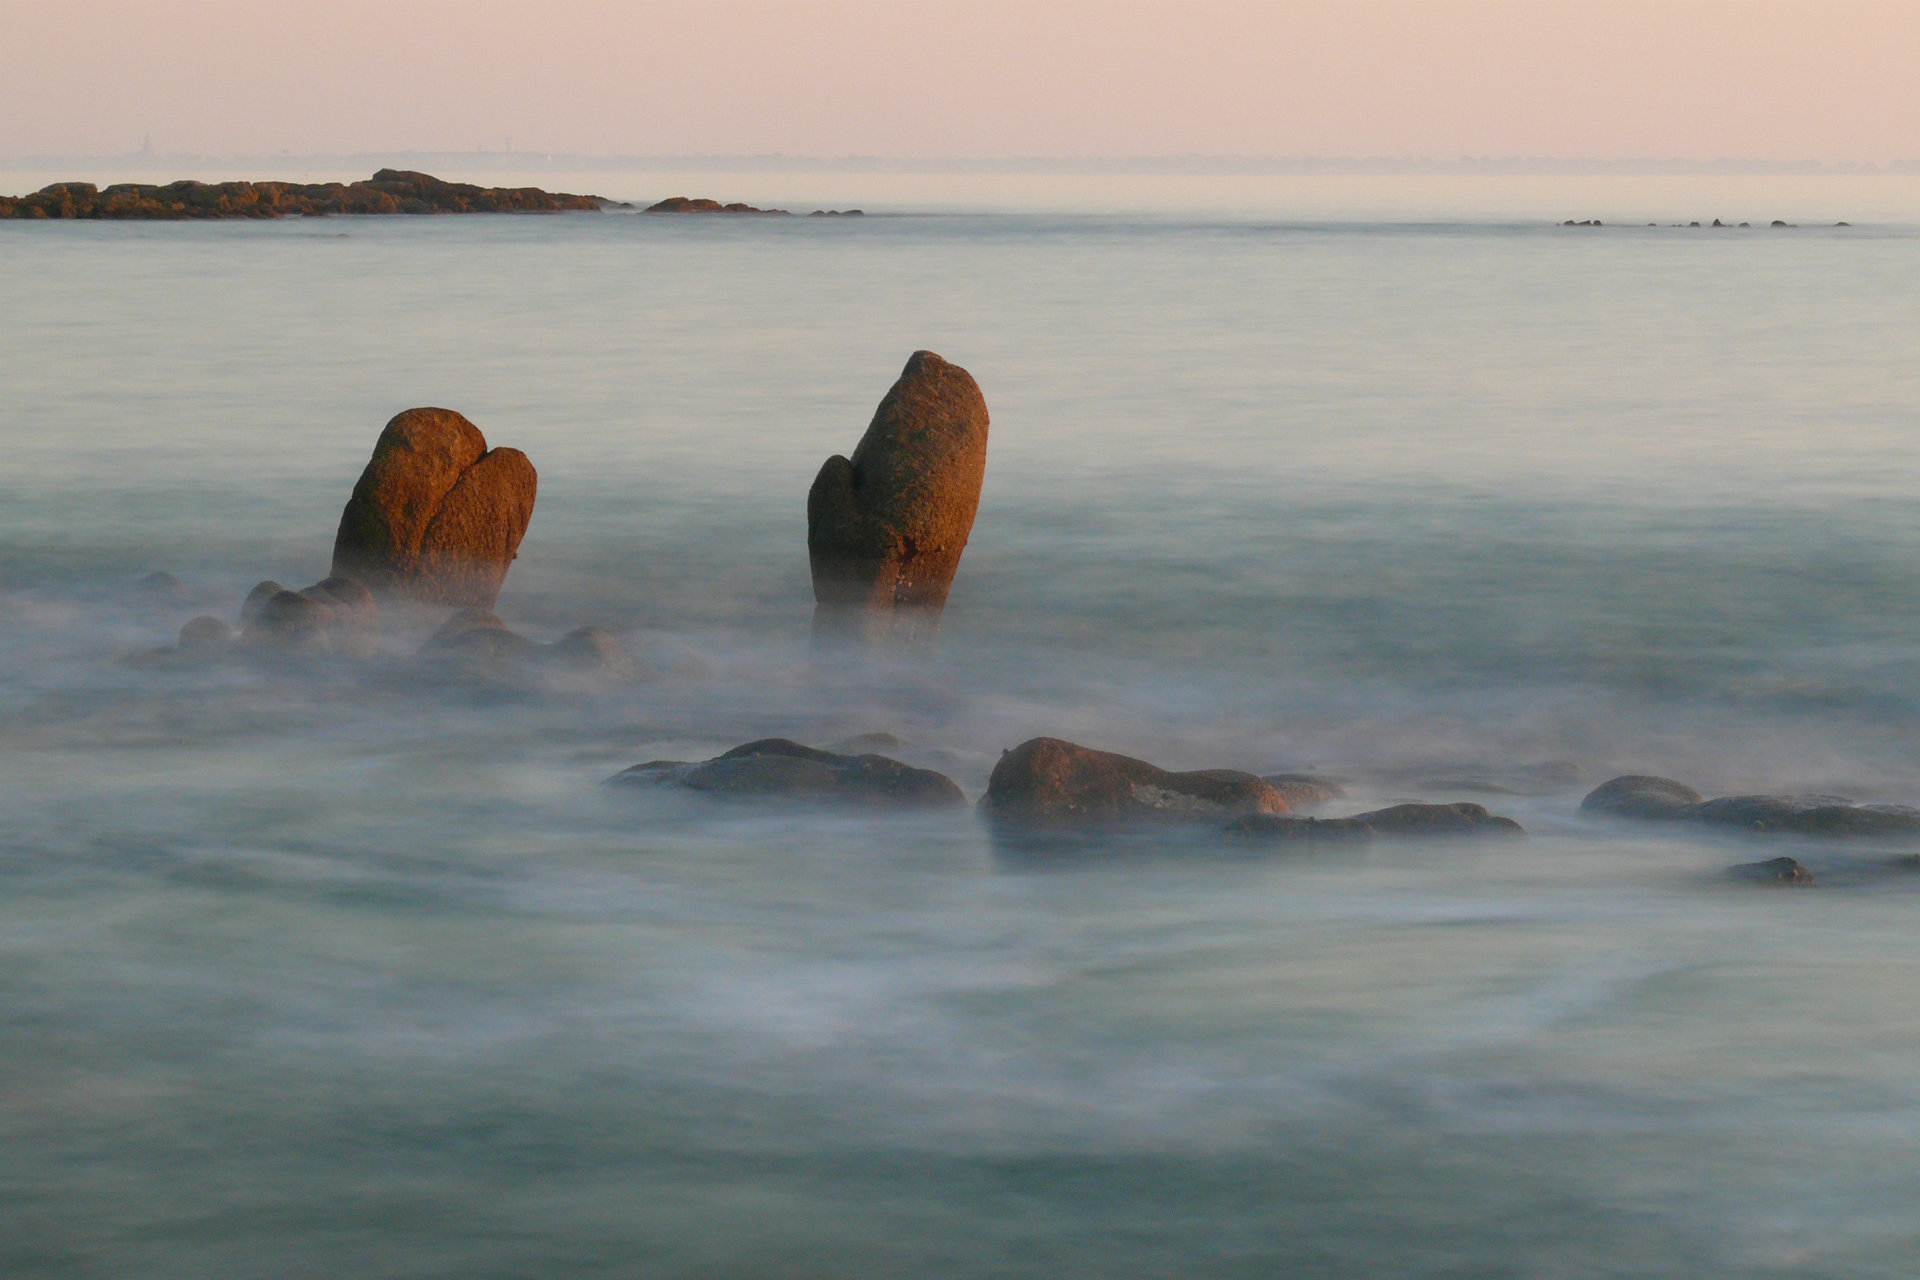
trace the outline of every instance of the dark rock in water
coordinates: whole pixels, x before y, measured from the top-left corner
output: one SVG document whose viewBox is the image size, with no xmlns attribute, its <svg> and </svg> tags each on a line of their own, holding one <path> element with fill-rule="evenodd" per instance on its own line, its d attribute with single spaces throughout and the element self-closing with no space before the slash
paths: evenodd
<svg viewBox="0 0 1920 1280">
<path fill-rule="evenodd" d="M 254 618 L 267 601 L 287 589 L 273 579 L 261 582 L 249 591 L 242 604 L 239 616 L 243 626 Z"/>
<path fill-rule="evenodd" d="M 1837 797 L 1746 795 L 1706 800 L 1676 815 L 1682 820 L 1734 827 L 1756 832 L 1838 837 L 1891 837 L 1920 835 L 1920 812 L 1908 809 L 1859 806 Z"/>
<path fill-rule="evenodd" d="M 176 647 L 177 652 L 184 657 L 203 659 L 224 655 L 237 637 L 237 633 L 220 619 L 204 615 L 191 620 L 181 628 Z"/>
<path fill-rule="evenodd" d="M 857 207 L 845 210 L 835 210 L 817 209 L 809 213 L 809 217 L 863 217 L 865 212 Z"/>
<path fill-rule="evenodd" d="M 1712 221 L 1711 226 L 1715 228 L 1723 228 L 1724 224 L 1717 218 Z"/>
<path fill-rule="evenodd" d="M 1689 787 L 1670 779 L 1636 776 L 1611 779 L 1586 797 L 1581 810 L 1649 820 L 1692 822 L 1755 832 L 1827 837 L 1901 838 L 1920 836 L 1920 811 L 1906 806 L 1858 805 L 1836 796 L 1738 795 L 1705 800 Z"/>
<path fill-rule="evenodd" d="M 851 756 L 810 748 L 786 739 L 766 739 L 739 746 L 716 758 L 700 763 L 657 761 L 635 766 L 608 780 L 616 786 L 679 788 L 718 799 L 809 800 L 867 809 L 931 809 L 965 807 L 965 797 L 956 784 L 943 775 L 873 754 Z"/>
<path fill-rule="evenodd" d="M 537 642 L 512 632 L 496 614 L 482 608 L 466 608 L 452 615 L 422 646 L 415 656 L 420 660 L 491 665 L 513 665 L 539 661 L 544 648 Z"/>
<path fill-rule="evenodd" d="M 1683 809 L 1701 802 L 1701 794 L 1684 784 L 1668 778 L 1640 775 L 1627 775 L 1612 779 L 1596 788 L 1585 797 L 1580 807 L 1584 812 L 1645 819 L 1660 819 L 1677 817 Z"/>
<path fill-rule="evenodd" d="M 352 183 L 228 182 L 213 184 L 189 180 L 162 185 L 120 183 L 101 190 L 87 182 L 56 183 L 26 197 L 0 197 L 0 219 L 17 218 L 180 220 L 335 215 L 596 211 L 621 204 L 597 196 L 547 192 L 536 188 L 485 188 L 469 184 L 447 182 L 420 172 L 380 169 L 368 180 Z"/>
<path fill-rule="evenodd" d="M 342 515 L 333 554 L 333 575 L 355 577 L 377 592 L 395 592 L 426 603 L 491 608 L 530 520 L 536 498 L 537 474 L 523 452 L 508 448 L 489 449 L 481 432 L 458 412 L 436 408 L 417 408 L 400 413 L 386 425 Z"/>
<path fill-rule="evenodd" d="M 135 592 L 139 600 L 144 604 L 156 607 L 170 605 L 179 601 L 186 591 L 185 584 L 173 574 L 163 571 L 156 571 L 139 580 L 135 585 Z"/>
<path fill-rule="evenodd" d="M 244 629 L 241 640 L 251 653 L 279 655 L 324 655 L 333 653 L 332 627 L 338 615 L 331 607 L 303 594 L 283 590 L 262 602 Z"/>
<path fill-rule="evenodd" d="M 1767 887 L 1808 888 L 1815 887 L 1817 883 L 1812 873 L 1791 857 L 1779 857 L 1755 863 L 1737 865 L 1726 870 L 1729 877 L 1742 882 Z"/>
<path fill-rule="evenodd" d="M 1316 775 L 1299 773 L 1265 775 L 1263 780 L 1273 787 L 1285 801 L 1291 811 L 1311 807 L 1329 800 L 1343 798 L 1347 793 L 1337 782 Z"/>
<path fill-rule="evenodd" d="M 989 415 L 979 388 L 967 371 L 930 352 L 918 351 L 887 394 L 850 458 L 836 455 L 823 464 L 808 494 L 808 545 L 816 600 L 815 637 L 845 636 L 874 641 L 923 639 L 936 627 L 977 511 L 986 460 Z"/>
<path fill-rule="evenodd" d="M 1006 752 L 993 770 L 980 809 L 1000 833 L 1041 832 L 1092 833 L 1155 821 L 1220 824 L 1251 813 L 1288 814 L 1288 803 L 1274 786 L 1255 775 L 1231 770 L 1167 771 L 1144 761 L 1051 738 L 1036 738 Z"/>
<path fill-rule="evenodd" d="M 741 214 L 791 216 L 788 210 L 759 208 L 739 202 L 727 204 L 705 198 L 672 197 L 647 207 L 643 212 L 650 214 Z"/>
<path fill-rule="evenodd" d="M 332 650 L 337 656 L 359 659 L 369 658 L 378 651 L 381 633 L 378 607 L 373 595 L 366 586 L 350 578 L 335 575 L 303 590 L 300 594 L 329 608 L 334 614 L 330 627 Z"/>
<path fill-rule="evenodd" d="M 1525 835 L 1524 829 L 1512 819 L 1491 814 L 1482 806 L 1467 801 L 1445 804 L 1405 803 L 1357 815 L 1349 820 L 1364 825 L 1376 834 L 1385 837 L 1483 835 L 1508 836 Z"/>
<path fill-rule="evenodd" d="M 634 661 L 626 647 L 612 634 L 598 627 L 589 626 L 573 630 L 547 648 L 545 656 L 553 664 L 576 671 L 623 676 L 634 674 Z"/>
<path fill-rule="evenodd" d="M 1364 822 L 1352 818 L 1320 819 L 1283 814 L 1255 813 L 1238 818 L 1225 827 L 1224 837 L 1231 842 L 1263 845 L 1301 843 L 1366 843 L 1374 837 L 1374 830 Z"/>
</svg>

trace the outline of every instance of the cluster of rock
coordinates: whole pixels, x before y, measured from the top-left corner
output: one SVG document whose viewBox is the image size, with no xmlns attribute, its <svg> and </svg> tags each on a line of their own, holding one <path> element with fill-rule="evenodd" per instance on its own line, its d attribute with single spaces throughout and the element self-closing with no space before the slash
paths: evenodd
<svg viewBox="0 0 1920 1280">
<path fill-rule="evenodd" d="M 1293 812 L 1345 795 L 1337 783 L 1310 775 L 1284 774 L 1267 777 L 1230 769 L 1170 771 L 1135 758 L 1042 736 L 1003 753 L 976 808 L 1005 852 L 1095 856 L 1134 837 L 1200 832 L 1244 848 L 1307 841 L 1356 842 L 1382 838 L 1524 834 L 1518 824 L 1472 803 L 1398 805 L 1345 818 L 1317 819 Z M 948 776 L 877 754 L 838 754 L 778 738 L 743 745 L 705 762 L 657 761 L 636 765 L 608 780 L 615 787 L 683 791 L 716 800 L 810 802 L 868 810 L 939 810 L 965 808 L 964 794 Z"/>
<path fill-rule="evenodd" d="M 593 212 L 626 205 L 597 196 L 547 192 L 537 188 L 497 188 L 445 181 L 421 172 L 380 169 L 368 180 L 351 183 L 228 182 L 211 184 L 188 180 L 162 185 L 123 183 L 101 189 L 88 182 L 59 183 L 22 197 L 0 197 L 0 218 L 181 220 L 340 215 Z"/>
<path fill-rule="evenodd" d="M 1577 220 L 1567 219 L 1559 225 L 1567 227 L 1601 227 L 1605 225 L 1600 219 Z M 1769 224 L 1771 228 L 1782 229 L 1791 229 L 1798 226 L 1776 218 Z M 1678 223 L 1668 224 L 1673 227 L 1683 227 L 1698 228 L 1703 225 L 1697 220 L 1684 224 Z M 1716 218 L 1709 224 L 1713 228 L 1729 229 L 1730 225 Z M 1737 224 L 1737 228 L 1750 228 L 1752 223 L 1743 221 Z M 1844 221 L 1833 224 L 1841 228 L 1851 225 Z M 1658 224 L 1649 222 L 1646 226 L 1653 227 Z"/>
<path fill-rule="evenodd" d="M 1580 807 L 1586 814 L 1645 822 L 1698 824 L 1758 835 L 1909 840 L 1920 837 L 1920 809 L 1897 805 L 1860 805 L 1838 796 L 1745 794 L 1708 799 L 1689 786 L 1674 779 L 1648 775 L 1624 775 L 1602 784 L 1585 797 Z M 1744 882 L 1787 887 L 1814 887 L 1815 876 L 1795 859 L 1783 856 L 1730 868 L 1728 874 Z"/>
<path fill-rule="evenodd" d="M 976 515 L 985 469 L 990 415 L 977 383 L 966 370 L 924 350 L 913 353 L 850 456 L 832 455 L 820 469 L 807 496 L 808 548 L 816 605 L 814 627 L 817 640 L 855 640 L 878 646 L 924 642 L 936 628 Z"/>
<path fill-rule="evenodd" d="M 380 648 L 381 630 L 378 604 L 366 585 L 346 577 L 334 576 L 295 592 L 274 581 L 263 581 L 250 591 L 240 607 L 237 627 L 211 615 L 196 616 L 181 628 L 175 646 L 151 651 L 130 659 L 128 664 L 140 669 L 201 666 L 228 659 L 342 658 L 357 660 L 371 658 Z"/>
</svg>

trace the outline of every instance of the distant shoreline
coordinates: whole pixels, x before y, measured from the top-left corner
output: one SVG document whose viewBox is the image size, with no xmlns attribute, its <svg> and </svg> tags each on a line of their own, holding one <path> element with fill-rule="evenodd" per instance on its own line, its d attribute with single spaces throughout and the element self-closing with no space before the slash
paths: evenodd
<svg viewBox="0 0 1920 1280">
<path fill-rule="evenodd" d="M 304 184 L 268 181 L 237 181 L 209 184 L 188 179 L 163 185 L 124 183 L 101 188 L 87 182 L 57 183 L 22 197 L 0 197 L 0 219 L 168 220 L 267 219 L 296 216 L 599 212 L 608 207 L 631 207 L 599 196 L 547 192 L 538 188 L 499 188 L 447 182 L 421 172 L 381 169 L 368 180 L 351 183 Z"/>
</svg>

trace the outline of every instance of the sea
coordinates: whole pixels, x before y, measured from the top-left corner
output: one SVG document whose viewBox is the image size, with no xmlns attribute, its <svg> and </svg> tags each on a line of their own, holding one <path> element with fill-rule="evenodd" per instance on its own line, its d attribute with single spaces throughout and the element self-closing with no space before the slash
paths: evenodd
<svg viewBox="0 0 1920 1280">
<path fill-rule="evenodd" d="M 1241 1278 L 1911 1277 L 1920 1267 L 1920 882 L 1901 847 L 1608 822 L 1580 813 L 1585 792 L 1619 773 L 1670 775 L 1709 795 L 1780 791 L 1920 803 L 1920 176 L 1270 175 L 537 172 L 516 180 L 636 203 L 683 194 L 864 217 L 450 216 L 193 223 L 0 223 L 0 1274 L 10 1280 Z M 385 421 L 422 404 L 456 409 L 539 469 L 538 505 L 497 612 L 534 640 L 599 625 L 639 656 L 631 681 L 416 683 L 397 629 L 376 669 L 130 668 L 198 613 L 233 620 L 250 586 L 324 578 L 341 509 Z M 622 768 L 780 735 L 820 747 L 877 733 L 978 800 L 1002 751 L 1042 734 L 1183 768 L 1318 772 L 1346 788 L 1323 817 L 1409 800 L 1474 801 L 1525 826 L 1525 840 L 1409 840 L 1253 856 L 1172 831 L 1125 856 L 1039 871 L 1006 858 L 971 812 L 908 819 L 682 802 L 603 787 Z M 850 450 L 909 355 L 926 348 L 972 372 L 993 417 L 981 507 L 933 649 L 873 660 L 811 647 L 805 493 L 824 459 Z M 1805 892 L 1735 884 L 1725 868 L 1786 853 L 1821 881 Z M 88 174 L 2 174 L 9 192 Z"/>
</svg>

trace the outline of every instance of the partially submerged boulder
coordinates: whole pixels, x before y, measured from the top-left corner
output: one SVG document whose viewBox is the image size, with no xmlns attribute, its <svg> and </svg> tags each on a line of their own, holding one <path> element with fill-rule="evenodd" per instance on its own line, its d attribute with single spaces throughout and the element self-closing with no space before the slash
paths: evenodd
<svg viewBox="0 0 1920 1280">
<path fill-rule="evenodd" d="M 984 478 L 989 421 L 985 399 L 967 371 L 928 351 L 915 352 L 882 402 L 851 457 L 833 456 L 821 467 L 808 495 L 808 546 L 816 601 L 815 638 L 850 637 L 874 642 L 923 640 L 935 629 L 972 527 Z"/>
<path fill-rule="evenodd" d="M 1274 785 L 1251 773 L 1222 769 L 1174 772 L 1131 757 L 1089 748 L 1059 739 L 1042 737 L 1030 740 L 1004 753 L 994 768 L 979 809 L 999 833 L 1091 834 L 1153 822 L 1221 824 L 1248 814 L 1286 814 L 1291 810 Z"/>
<path fill-rule="evenodd" d="M 547 645 L 514 632 L 495 614 L 485 609 L 468 608 L 451 615 L 416 652 L 416 661 L 447 676 L 514 681 L 543 669 L 622 678 L 635 674 L 634 658 L 615 636 L 597 627 L 582 627 Z"/>
<path fill-rule="evenodd" d="M 1364 842 L 1378 837 L 1395 838 L 1525 835 L 1524 829 L 1513 819 L 1491 814 L 1482 806 L 1467 801 L 1443 804 L 1405 803 L 1344 818 L 1316 819 L 1285 815 L 1255 814 L 1240 818 L 1227 826 L 1225 834 L 1230 841 L 1258 844 L 1276 844 L 1323 841 Z"/>
<path fill-rule="evenodd" d="M 1727 869 L 1725 875 L 1737 881 L 1762 887 L 1807 888 L 1816 887 L 1817 882 L 1811 871 L 1791 857 L 1778 857 L 1760 862 L 1736 865 Z"/>
<path fill-rule="evenodd" d="M 1703 797 L 1691 787 L 1672 779 L 1646 775 L 1625 775 L 1601 784 L 1585 797 L 1579 807 L 1584 812 L 1643 819 L 1664 819 L 1676 817 L 1683 810 L 1702 801 Z"/>
<path fill-rule="evenodd" d="M 1492 814 L 1480 804 L 1468 802 L 1448 803 L 1403 803 L 1357 815 L 1351 820 L 1363 824 L 1378 835 L 1394 837 L 1418 837 L 1484 835 L 1508 836 L 1525 835 L 1524 829 L 1514 819 Z"/>
<path fill-rule="evenodd" d="M 391 592 L 426 603 L 491 609 L 532 516 L 538 476 L 524 453 L 510 448 L 489 449 L 479 429 L 457 412 L 439 408 L 415 408 L 397 415 L 385 427 L 342 515 L 333 554 L 333 575 L 351 575 L 379 592 Z"/>
<path fill-rule="evenodd" d="M 336 575 L 298 592 L 285 590 L 271 581 L 258 584 L 249 594 L 241 609 L 243 624 L 238 643 L 240 650 L 255 657 L 324 656 L 361 660 L 373 656 L 379 648 L 381 631 L 378 608 L 370 591 L 362 583 Z"/>
<path fill-rule="evenodd" d="M 874 754 L 843 755 L 776 738 L 747 743 L 705 762 L 654 761 L 632 767 L 609 780 L 611 786 L 676 789 L 720 800 L 814 801 L 866 809 L 909 810 L 965 807 L 965 798 L 959 787 L 944 775 Z"/>
<path fill-rule="evenodd" d="M 1626 776 L 1604 783 L 1582 801 L 1582 811 L 1644 820 L 1688 822 L 1753 832 L 1824 837 L 1901 838 L 1920 837 L 1920 809 L 1894 805 L 1858 805 L 1842 797 L 1822 795 L 1741 795 L 1704 799 L 1690 787 L 1671 779 L 1646 776 Z"/>
</svg>

